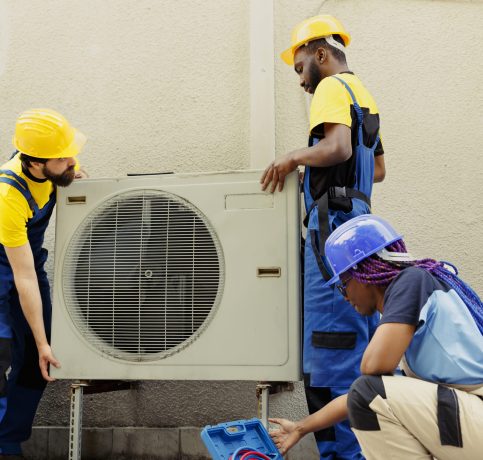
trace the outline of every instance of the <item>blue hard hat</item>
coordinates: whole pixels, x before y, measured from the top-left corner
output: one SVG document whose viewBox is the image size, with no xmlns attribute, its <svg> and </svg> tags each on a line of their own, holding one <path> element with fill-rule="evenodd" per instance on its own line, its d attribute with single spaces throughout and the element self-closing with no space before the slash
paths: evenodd
<svg viewBox="0 0 483 460">
<path fill-rule="evenodd" d="M 370 214 L 364 214 L 350 220 L 334 230 L 327 239 L 325 245 L 325 255 L 332 271 L 333 277 L 324 285 L 330 285 L 339 281 L 339 276 L 359 262 L 376 253 L 396 241 L 401 239 L 402 237 L 388 222 L 377 216 Z"/>
</svg>

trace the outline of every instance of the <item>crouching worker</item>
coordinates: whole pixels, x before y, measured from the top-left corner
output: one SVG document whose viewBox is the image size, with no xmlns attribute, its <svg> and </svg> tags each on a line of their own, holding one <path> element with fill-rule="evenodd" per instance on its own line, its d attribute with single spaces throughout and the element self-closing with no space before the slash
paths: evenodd
<svg viewBox="0 0 483 460">
<path fill-rule="evenodd" d="M 362 376 L 353 383 L 348 394 L 334 400 L 319 411 L 298 422 L 281 419 L 270 419 L 281 427 L 271 433 L 278 448 L 284 454 L 307 433 L 329 427 L 347 417 L 367 459 L 429 459 L 435 456 L 438 460 L 483 458 L 483 303 L 474 291 L 443 263 L 430 259 L 414 260 L 407 251 L 401 236 L 384 220 L 372 215 L 362 215 L 343 224 L 330 235 L 326 243 L 326 254 L 334 275 L 328 284 L 334 284 L 361 315 L 370 315 L 377 310 L 382 314 L 381 321 L 363 356 L 361 367 Z M 400 363 L 403 375 L 391 376 Z"/>
</svg>

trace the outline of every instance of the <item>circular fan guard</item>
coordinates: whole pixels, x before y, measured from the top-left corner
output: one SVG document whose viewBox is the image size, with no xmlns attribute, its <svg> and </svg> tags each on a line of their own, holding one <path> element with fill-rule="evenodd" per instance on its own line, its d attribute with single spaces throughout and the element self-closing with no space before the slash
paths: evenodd
<svg viewBox="0 0 483 460">
<path fill-rule="evenodd" d="M 189 202 L 175 195 L 155 190 L 138 190 L 119 194 L 107 200 L 90 213 L 76 231 L 67 248 L 63 266 L 63 290 L 66 307 L 80 333 L 95 348 L 111 356 L 132 361 L 146 361 L 164 358 L 178 351 L 196 339 L 209 322 L 219 302 L 224 282 L 224 267 L 221 247 L 214 231 L 203 214 Z"/>
</svg>

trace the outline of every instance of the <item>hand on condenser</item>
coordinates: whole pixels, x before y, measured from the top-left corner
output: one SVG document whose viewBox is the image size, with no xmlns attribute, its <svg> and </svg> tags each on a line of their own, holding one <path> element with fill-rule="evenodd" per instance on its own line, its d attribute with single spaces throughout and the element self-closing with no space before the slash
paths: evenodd
<svg viewBox="0 0 483 460">
<path fill-rule="evenodd" d="M 83 170 L 82 168 L 75 172 L 75 174 L 74 178 L 77 179 L 85 179 L 89 177 L 87 173 L 84 169 Z"/>
<path fill-rule="evenodd" d="M 274 418 L 270 418 L 269 421 L 280 426 L 280 429 L 275 429 L 270 430 L 270 434 L 276 446 L 282 455 L 285 455 L 302 437 L 300 433 L 296 428 L 297 426 L 295 422 L 286 419 Z"/>
<path fill-rule="evenodd" d="M 51 349 L 50 345 L 47 344 L 38 348 L 39 360 L 39 364 L 41 371 L 43 377 L 46 381 L 51 382 L 55 380 L 54 378 L 49 376 L 49 364 L 50 364 L 58 368 L 60 367 L 60 363 L 54 356 Z"/>
<path fill-rule="evenodd" d="M 269 192 L 272 193 L 276 190 L 277 186 L 279 191 L 283 191 L 284 182 L 287 175 L 296 169 L 297 166 L 291 153 L 289 153 L 278 158 L 269 165 L 265 170 L 261 178 L 262 190 L 266 190 L 270 186 Z"/>
</svg>

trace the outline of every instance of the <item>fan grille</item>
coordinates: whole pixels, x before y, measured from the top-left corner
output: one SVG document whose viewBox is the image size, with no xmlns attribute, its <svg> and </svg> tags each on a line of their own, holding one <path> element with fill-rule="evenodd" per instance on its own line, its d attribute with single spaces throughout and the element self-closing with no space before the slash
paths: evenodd
<svg viewBox="0 0 483 460">
<path fill-rule="evenodd" d="M 63 286 L 65 303 L 75 325 L 89 343 L 106 354 L 127 360 L 144 361 L 164 358 L 178 351 L 196 339 L 209 322 L 219 301 L 223 286 L 223 260 L 221 248 L 215 233 L 201 212 L 190 203 L 172 194 L 155 190 L 141 190 L 122 193 L 106 201 L 89 214 L 74 234 L 67 249 L 63 269 Z"/>
</svg>

